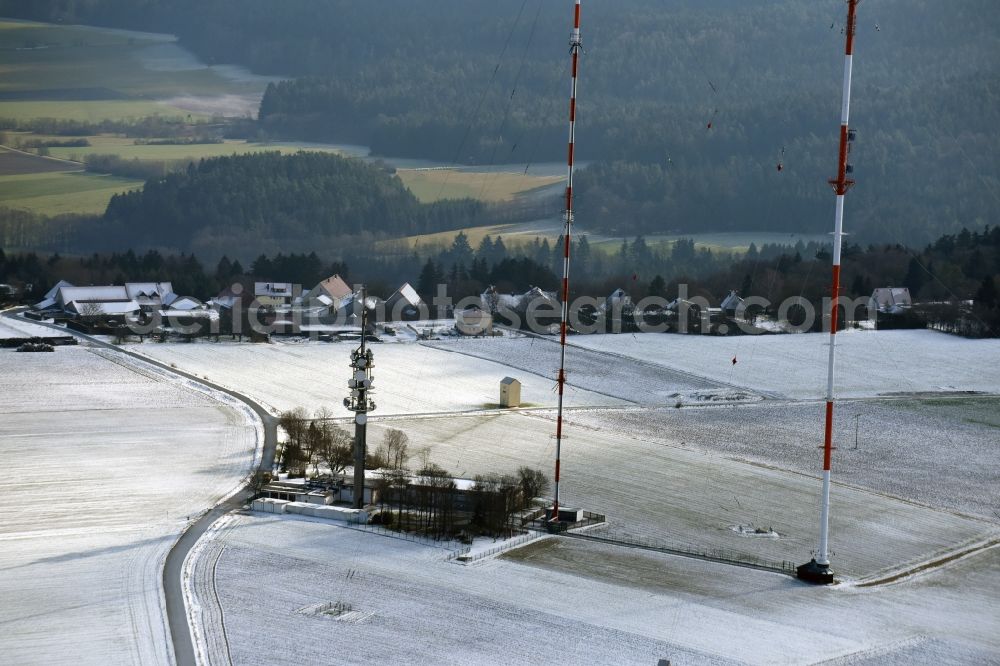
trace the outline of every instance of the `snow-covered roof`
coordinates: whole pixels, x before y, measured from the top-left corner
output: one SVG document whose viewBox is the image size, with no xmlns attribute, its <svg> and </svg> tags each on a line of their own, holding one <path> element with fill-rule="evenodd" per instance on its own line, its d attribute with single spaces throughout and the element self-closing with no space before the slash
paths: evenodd
<svg viewBox="0 0 1000 666">
<path fill-rule="evenodd" d="M 732 290 L 726 298 L 722 301 L 721 308 L 725 310 L 737 310 L 743 302 L 743 299 L 739 296 L 735 290 Z"/>
<path fill-rule="evenodd" d="M 499 306 L 514 310 L 527 305 L 537 299 L 541 299 L 554 302 L 558 301 L 554 292 L 547 292 L 538 287 L 533 287 L 523 294 L 519 295 L 513 294 L 503 294 L 499 293 L 492 287 L 491 287 L 483 292 L 480 297 L 483 304 L 488 308 L 490 304 L 495 303 Z"/>
<path fill-rule="evenodd" d="M 357 326 L 326 324 L 304 324 L 300 326 L 300 331 L 303 333 L 361 333 L 361 329 Z"/>
<path fill-rule="evenodd" d="M 139 300 L 144 298 L 153 299 L 157 299 L 161 298 L 165 295 L 173 292 L 172 286 L 171 282 L 131 282 L 124 285 L 129 298 Z"/>
<path fill-rule="evenodd" d="M 478 323 L 485 319 L 489 319 L 492 316 L 489 312 L 478 307 L 474 306 L 455 312 L 456 321 L 473 321 Z"/>
<path fill-rule="evenodd" d="M 45 310 L 54 307 L 56 304 L 56 299 L 49 297 L 47 297 L 41 301 L 33 306 L 37 310 Z"/>
<path fill-rule="evenodd" d="M 162 318 L 206 318 L 213 321 L 218 319 L 219 315 L 217 311 L 209 309 L 196 309 L 192 310 L 180 309 L 166 309 L 158 311 Z"/>
<path fill-rule="evenodd" d="M 353 293 L 351 287 L 340 276 L 335 274 L 319 283 L 309 293 L 315 297 L 324 292 L 335 301 L 341 300 Z"/>
<path fill-rule="evenodd" d="M 126 301 L 134 302 L 124 286 L 88 286 L 86 287 L 63 287 L 58 290 L 58 300 L 64 307 L 73 302 L 103 302 Z"/>
<path fill-rule="evenodd" d="M 618 288 L 607 297 L 604 304 L 606 308 L 614 308 L 620 306 L 627 306 L 631 304 L 631 299 L 627 292 L 622 288 Z"/>
<path fill-rule="evenodd" d="M 227 308 L 232 308 L 235 302 L 238 297 L 232 295 L 224 296 L 220 295 L 213 298 L 207 302 L 211 305 L 216 305 Z"/>
<path fill-rule="evenodd" d="M 520 381 L 515 378 L 509 377 L 504 377 L 501 381 L 501 385 L 512 385 L 516 383 L 520 385 Z"/>
<path fill-rule="evenodd" d="M 59 280 L 45 295 L 45 300 L 51 299 L 54 301 L 60 289 L 64 287 L 73 287 L 74 285 L 64 280 Z"/>
<path fill-rule="evenodd" d="M 188 311 L 201 308 L 204 308 L 204 303 L 197 299 L 192 297 L 185 296 L 183 297 L 177 297 L 169 301 L 170 302 L 165 301 L 165 304 L 169 305 L 172 310 L 181 310 Z"/>
<path fill-rule="evenodd" d="M 422 300 L 414 288 L 408 283 L 404 283 L 393 295 L 388 301 L 392 301 L 394 296 L 398 296 L 406 300 L 411 305 L 416 306 L 423 302 Z"/>
<path fill-rule="evenodd" d="M 137 312 L 140 308 L 139 304 L 134 300 L 129 299 L 113 300 L 93 300 L 81 299 L 72 301 L 66 306 L 67 309 L 78 314 L 91 314 L 91 310 L 94 314 L 115 315 L 131 314 Z"/>
<path fill-rule="evenodd" d="M 871 297 L 870 302 L 876 309 L 883 311 L 891 311 L 912 306 L 912 300 L 907 287 L 886 287 L 875 289 Z"/>
<path fill-rule="evenodd" d="M 254 295 L 258 297 L 263 296 L 267 296 L 284 298 L 292 296 L 293 287 L 292 283 L 264 282 L 254 282 Z"/>
</svg>

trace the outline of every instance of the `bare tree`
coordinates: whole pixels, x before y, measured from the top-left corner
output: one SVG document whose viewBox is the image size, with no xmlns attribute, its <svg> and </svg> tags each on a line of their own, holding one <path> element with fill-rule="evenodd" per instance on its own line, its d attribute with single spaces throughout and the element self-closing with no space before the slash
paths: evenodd
<svg viewBox="0 0 1000 666">
<path fill-rule="evenodd" d="M 523 466 L 517 470 L 521 509 L 530 505 L 532 499 L 541 495 L 547 491 L 549 487 L 549 482 L 544 473 L 539 470 Z"/>
<path fill-rule="evenodd" d="M 476 475 L 473 490 L 473 522 L 486 533 L 496 537 L 500 536 L 509 531 L 509 522 L 514 512 L 518 509 L 519 483 L 516 477 L 494 473 L 484 475 Z"/>
<path fill-rule="evenodd" d="M 437 538 L 442 538 L 453 532 L 455 519 L 454 502 L 455 483 L 449 472 L 435 464 L 421 471 L 421 484 L 427 491 L 427 529 Z"/>
<path fill-rule="evenodd" d="M 296 408 L 280 414 L 279 424 L 285 432 L 288 438 L 282 450 L 282 468 L 287 469 L 297 469 L 301 463 L 308 429 L 308 416 L 303 408 Z"/>
<path fill-rule="evenodd" d="M 321 441 L 318 453 L 318 458 L 328 466 L 332 474 L 340 474 L 349 466 L 353 465 L 353 436 L 342 428 L 329 424 L 324 429 L 324 437 Z"/>
<path fill-rule="evenodd" d="M 417 452 L 417 457 L 419 465 L 419 469 L 427 469 L 430 465 L 430 455 L 431 451 L 429 446 L 425 446 L 420 448 Z"/>
<path fill-rule="evenodd" d="M 400 430 L 391 428 L 385 431 L 382 443 L 379 449 L 379 456 L 383 464 L 391 469 L 405 469 L 409 456 L 408 436 Z"/>
<path fill-rule="evenodd" d="M 79 313 L 80 317 L 86 320 L 94 320 L 104 314 L 104 308 L 100 303 L 92 302 L 85 302 L 80 306 Z"/>
</svg>

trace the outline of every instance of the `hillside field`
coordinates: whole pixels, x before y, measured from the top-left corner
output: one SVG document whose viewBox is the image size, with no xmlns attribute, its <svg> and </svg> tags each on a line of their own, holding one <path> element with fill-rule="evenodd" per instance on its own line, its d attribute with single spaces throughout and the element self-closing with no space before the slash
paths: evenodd
<svg viewBox="0 0 1000 666">
<path fill-rule="evenodd" d="M 57 215 L 67 213 L 102 214 L 112 196 L 141 187 L 144 181 L 76 171 L 35 173 L 0 176 L 0 205 L 46 215 Z"/>
<path fill-rule="evenodd" d="M 65 26 L 8 20 L 0 22 L 0 50 L 3 54 L 3 76 L 0 80 L 0 119 L 28 120 L 34 118 L 53 118 L 94 122 L 105 120 L 127 120 L 148 116 L 185 117 L 191 112 L 182 105 L 171 104 L 175 98 L 189 97 L 250 96 L 258 100 L 265 86 L 260 80 L 241 81 L 221 70 L 186 61 L 172 36 L 78 26 Z"/>
<path fill-rule="evenodd" d="M 399 169 L 396 174 L 421 202 L 430 203 L 445 199 L 472 198 L 492 202 L 507 202 L 536 190 L 561 182 L 564 178 L 557 176 L 527 176 L 519 173 L 495 172 L 472 172 L 441 168 L 439 169 Z"/>
</svg>

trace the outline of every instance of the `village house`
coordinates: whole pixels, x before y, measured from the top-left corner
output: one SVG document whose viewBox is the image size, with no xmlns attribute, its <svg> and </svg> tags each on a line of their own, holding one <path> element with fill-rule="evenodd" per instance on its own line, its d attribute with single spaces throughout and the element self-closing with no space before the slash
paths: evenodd
<svg viewBox="0 0 1000 666">
<path fill-rule="evenodd" d="M 409 283 L 405 283 L 384 302 L 385 321 L 412 321 L 421 318 L 421 307 L 424 303 L 414 288 Z"/>
<path fill-rule="evenodd" d="M 489 335 L 493 335 L 493 318 L 489 311 L 473 306 L 455 312 L 456 330 L 463 335 L 474 336 Z"/>
<path fill-rule="evenodd" d="M 880 312 L 879 313 L 899 314 L 912 307 L 912 300 L 908 288 L 904 287 L 886 287 L 875 289 L 869 300 L 868 308 L 870 313 Z"/>
<path fill-rule="evenodd" d="M 267 306 L 277 308 L 291 305 L 294 297 L 292 283 L 266 282 L 254 282 L 254 297 L 261 306 Z"/>
<path fill-rule="evenodd" d="M 330 309 L 335 312 L 353 296 L 353 290 L 343 278 L 336 274 L 317 284 L 301 298 L 300 303 L 307 307 L 318 305 Z"/>
</svg>

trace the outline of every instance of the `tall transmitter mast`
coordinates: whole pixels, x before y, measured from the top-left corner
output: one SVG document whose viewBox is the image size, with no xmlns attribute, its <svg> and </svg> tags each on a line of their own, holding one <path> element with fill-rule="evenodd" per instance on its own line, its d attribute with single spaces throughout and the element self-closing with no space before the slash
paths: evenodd
<svg viewBox="0 0 1000 666">
<path fill-rule="evenodd" d="M 568 170 L 566 190 L 566 207 L 565 216 L 563 274 L 561 290 L 560 363 L 558 375 L 558 403 L 556 437 L 556 456 L 554 476 L 554 501 L 551 519 L 554 523 L 559 522 L 561 444 L 563 436 L 563 404 L 564 400 L 566 344 L 569 307 L 569 279 L 571 235 L 573 220 L 573 195 L 576 101 L 579 57 L 582 46 L 582 39 L 580 30 L 581 4 L 580 0 L 575 0 L 574 17 L 574 25 L 569 44 L 572 62 L 571 69 L 571 90 L 569 112 Z"/>
<path fill-rule="evenodd" d="M 836 194 L 835 226 L 833 237 L 830 331 L 824 438 L 822 501 L 818 552 L 813 560 L 798 567 L 797 574 L 800 579 L 816 584 L 831 584 L 835 575 L 830 568 L 828 546 L 831 461 L 833 446 L 834 371 L 835 367 L 836 337 L 838 321 L 838 301 L 840 277 L 844 203 L 845 195 L 854 182 L 849 176 L 854 168 L 847 162 L 851 144 L 855 138 L 855 132 L 849 128 L 849 118 L 854 38 L 856 31 L 856 11 L 859 0 L 848 0 L 848 16 L 845 30 L 846 36 L 845 60 L 839 150 L 839 161 L 837 178 L 829 181 Z"/>
</svg>

